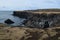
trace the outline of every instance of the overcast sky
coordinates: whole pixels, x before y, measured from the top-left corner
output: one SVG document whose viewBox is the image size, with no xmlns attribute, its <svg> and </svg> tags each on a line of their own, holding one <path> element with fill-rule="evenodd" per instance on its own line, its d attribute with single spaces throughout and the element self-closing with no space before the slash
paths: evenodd
<svg viewBox="0 0 60 40">
<path fill-rule="evenodd" d="M 60 0 L 0 0 L 0 10 L 29 10 L 36 9 L 40 9 L 45 8 L 43 9 L 48 8 L 60 8 Z"/>
</svg>

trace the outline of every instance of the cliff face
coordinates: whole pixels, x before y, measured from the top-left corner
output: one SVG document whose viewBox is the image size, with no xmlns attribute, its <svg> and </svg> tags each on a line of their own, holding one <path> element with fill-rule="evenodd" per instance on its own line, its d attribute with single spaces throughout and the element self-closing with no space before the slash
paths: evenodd
<svg viewBox="0 0 60 40">
<path fill-rule="evenodd" d="M 60 26 L 60 17 L 59 19 L 60 15 L 60 14 L 34 14 L 31 18 L 27 19 L 25 23 L 26 26 L 35 27 L 40 27 L 44 28 L 44 25 L 47 25 L 45 26 L 50 25 L 47 27 L 51 27 Z M 49 23 L 46 23 L 47 22 Z"/>
<path fill-rule="evenodd" d="M 31 12 L 31 11 L 29 12 L 29 11 L 21 11 L 19 12 L 19 11 L 14 11 L 14 14 L 12 14 L 21 18 L 25 18 L 26 20 L 23 23 L 25 26 L 28 26 L 28 27 L 39 27 L 39 28 L 45 28 L 45 25 L 46 27 L 56 27 L 56 26 L 60 26 L 60 13 L 57 12 L 57 13 L 54 12 L 54 13 L 52 12 L 48 14 L 46 11 L 45 13 L 43 12 L 43 13 L 40 13 L 40 12 L 39 13 Z M 57 14 L 57 13 L 59 13 Z"/>
<path fill-rule="evenodd" d="M 18 17 L 27 19 L 31 16 L 32 16 L 30 12 L 20 11 L 22 12 L 18 11 L 14 11 L 13 14 L 14 16 L 18 16 Z"/>
</svg>

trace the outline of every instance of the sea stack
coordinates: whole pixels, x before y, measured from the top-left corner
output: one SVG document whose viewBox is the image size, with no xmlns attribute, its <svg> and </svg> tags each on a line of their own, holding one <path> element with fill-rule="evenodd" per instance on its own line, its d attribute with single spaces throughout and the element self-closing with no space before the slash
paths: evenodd
<svg viewBox="0 0 60 40">
<path fill-rule="evenodd" d="M 8 19 L 4 21 L 6 22 L 4 23 L 9 24 L 13 24 L 14 22 L 12 20 Z"/>
</svg>

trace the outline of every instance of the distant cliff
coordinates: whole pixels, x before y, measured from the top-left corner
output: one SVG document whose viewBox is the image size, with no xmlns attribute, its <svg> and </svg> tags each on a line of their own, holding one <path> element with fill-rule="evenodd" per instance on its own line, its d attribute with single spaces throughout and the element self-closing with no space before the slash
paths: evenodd
<svg viewBox="0 0 60 40">
<path fill-rule="evenodd" d="M 26 10 L 24 11 L 35 12 L 60 12 L 60 9 L 39 9 L 35 10 Z"/>
<path fill-rule="evenodd" d="M 45 25 L 47 25 L 45 26 L 50 25 L 47 27 L 51 27 L 60 26 L 60 9 L 43 9 L 39 10 L 32 10 L 20 11 L 14 11 L 13 15 L 15 16 L 19 16 L 17 17 L 28 19 L 23 22 L 23 23 L 25 26 L 34 27 L 45 28 L 44 24 Z"/>
</svg>

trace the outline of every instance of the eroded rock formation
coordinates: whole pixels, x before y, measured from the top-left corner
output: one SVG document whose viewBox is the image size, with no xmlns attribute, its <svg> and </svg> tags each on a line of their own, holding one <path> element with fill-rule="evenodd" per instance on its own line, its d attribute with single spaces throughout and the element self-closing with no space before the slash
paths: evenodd
<svg viewBox="0 0 60 40">
<path fill-rule="evenodd" d="M 41 28 L 45 28 L 45 26 L 46 20 L 48 23 L 47 25 L 46 23 L 46 27 L 48 25 L 48 27 L 51 27 L 60 26 L 60 13 L 58 14 L 54 12 L 55 13 L 52 12 L 48 14 L 48 12 L 44 13 L 45 12 L 41 13 L 37 13 L 26 11 L 21 11 L 23 12 L 18 11 L 14 11 L 14 14 L 12 14 L 21 18 L 25 18 L 26 19 L 23 23 L 25 26 L 30 27 L 36 27 Z"/>
<path fill-rule="evenodd" d="M 28 19 L 31 15 L 32 17 L 31 13 L 23 11 L 19 12 L 21 11 L 14 11 L 13 14 L 15 16 L 19 16 L 17 17 Z"/>
<path fill-rule="evenodd" d="M 4 23 L 9 24 L 13 24 L 14 22 L 12 20 L 8 19 L 4 21 L 6 22 Z"/>
</svg>

